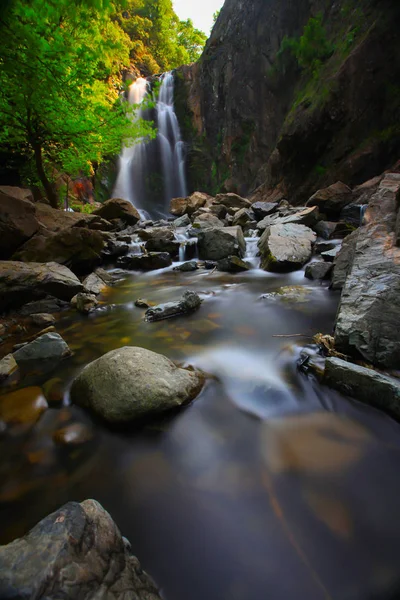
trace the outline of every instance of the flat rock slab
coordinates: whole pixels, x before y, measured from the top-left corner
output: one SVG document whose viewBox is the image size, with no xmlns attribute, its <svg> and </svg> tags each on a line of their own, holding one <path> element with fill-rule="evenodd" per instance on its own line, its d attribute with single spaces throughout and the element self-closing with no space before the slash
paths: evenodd
<svg viewBox="0 0 400 600">
<path fill-rule="evenodd" d="M 143 348 L 135 347 L 124 347 L 108 353 L 86 366 L 73 383 L 71 390 L 71 398 L 73 402 L 90 410 L 109 423 L 122 424 L 151 415 L 175 409 L 192 400 L 198 395 L 204 385 L 204 376 L 197 370 L 179 368 L 166 357 Z"/>
<path fill-rule="evenodd" d="M 83 290 L 83 285 L 70 269 L 64 266 L 54 262 L 46 263 L 25 263 L 17 261 L 0 261 L 0 311 L 18 307 L 25 303 L 42 297 L 46 295 L 50 295 L 62 300 L 69 300 L 76 294 Z M 47 312 L 43 310 L 39 312 Z"/>
<path fill-rule="evenodd" d="M 347 395 L 385 411 L 398 419 L 400 418 L 400 380 L 395 378 L 384 375 L 372 369 L 365 368 L 345 361 L 337 358 L 327 358 L 325 365 L 324 383 L 329 386 Z"/>
<path fill-rule="evenodd" d="M 358 230 L 358 234 L 353 239 L 354 247 L 349 249 L 352 260 L 343 289 L 335 330 L 335 341 L 337 348 L 347 354 L 355 353 L 374 365 L 397 369 L 400 365 L 400 338 L 399 334 L 400 312 L 400 248 L 395 245 L 395 230 L 400 192 L 400 174 L 387 174 L 371 199 L 364 220 L 365 224 Z"/>
<path fill-rule="evenodd" d="M 258 243 L 261 255 L 261 268 L 267 271 L 278 272 L 285 272 L 295 270 L 302 267 L 311 257 L 312 251 L 312 243 L 315 242 L 316 234 L 309 228 L 303 225 L 289 223 L 273 225 L 266 229 Z"/>
<path fill-rule="evenodd" d="M 142 569 L 137 558 L 132 555 L 129 543 L 125 540 L 109 514 L 95 500 L 87 500 L 81 503 L 70 502 L 38 523 L 26 536 L 0 548 L 0 598 L 55 598 L 66 600 L 97 600 L 101 598 L 113 600 L 161 600 L 154 582 L 150 578 Z"/>
</svg>

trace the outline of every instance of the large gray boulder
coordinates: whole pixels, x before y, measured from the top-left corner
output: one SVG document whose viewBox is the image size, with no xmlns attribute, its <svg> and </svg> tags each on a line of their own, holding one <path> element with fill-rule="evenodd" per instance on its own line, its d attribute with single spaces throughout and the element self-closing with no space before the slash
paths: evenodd
<svg viewBox="0 0 400 600">
<path fill-rule="evenodd" d="M 75 275 L 66 267 L 53 262 L 44 264 L 40 263 L 25 263 L 14 261 L 0 261 L 0 311 L 17 308 L 23 304 L 31 300 L 40 299 L 47 295 L 50 295 L 62 300 L 69 300 L 76 294 L 83 291 L 83 285 Z M 42 309 L 38 312 L 49 312 Z"/>
<path fill-rule="evenodd" d="M 26 536 L 0 548 L 0 597 L 4 599 L 17 598 L 21 600 L 35 599 L 92 600 L 161 600 L 154 583 L 142 569 L 137 558 L 132 555 L 129 542 L 123 537 L 109 514 L 94 500 L 86 500 L 80 504 L 76 502 L 70 502 L 38 523 Z"/>
<path fill-rule="evenodd" d="M 359 229 L 355 240 L 354 257 L 343 290 L 335 328 L 335 341 L 338 349 L 348 354 L 355 353 L 361 356 L 370 363 L 390 368 L 399 368 L 400 354 L 400 338 L 398 334 L 400 319 L 400 248 L 395 245 L 395 229 L 400 193 L 400 174 L 387 174 L 371 199 L 364 218 L 365 225 Z"/>
<path fill-rule="evenodd" d="M 246 245 L 242 229 L 238 226 L 234 227 L 227 227 L 223 229 L 217 228 L 212 228 L 204 230 L 200 230 L 198 234 L 198 248 L 200 259 L 217 261 L 234 255 L 242 257 L 245 253 Z"/>
<path fill-rule="evenodd" d="M 312 245 L 315 241 L 316 235 L 311 229 L 303 225 L 288 223 L 290 224 L 277 224 L 271 226 L 265 230 L 258 243 L 261 255 L 261 268 L 268 271 L 277 272 L 285 272 L 295 270 L 300 268 L 311 258 L 312 250 Z"/>
<path fill-rule="evenodd" d="M 74 382 L 71 389 L 72 402 L 89 409 L 103 419 L 111 423 L 124 423 L 156 413 L 161 413 L 178 407 L 191 401 L 199 394 L 204 382 L 204 376 L 197 370 L 180 368 L 164 356 L 140 347 L 124 347 L 108 353 L 86 366 Z"/>
<path fill-rule="evenodd" d="M 395 378 L 384 375 L 374 370 L 356 365 L 337 358 L 327 358 L 325 365 L 324 383 L 342 393 L 383 410 L 395 417 L 400 419 L 400 380 Z"/>
<path fill-rule="evenodd" d="M 40 225 L 35 216 L 35 205 L 28 200 L 13 196 L 10 191 L 8 194 L 0 191 L 0 259 L 7 259 L 24 243 L 32 237 L 38 230 Z M 17 191 L 21 188 L 15 188 Z M 2 189 L 7 191 L 7 188 Z"/>
</svg>

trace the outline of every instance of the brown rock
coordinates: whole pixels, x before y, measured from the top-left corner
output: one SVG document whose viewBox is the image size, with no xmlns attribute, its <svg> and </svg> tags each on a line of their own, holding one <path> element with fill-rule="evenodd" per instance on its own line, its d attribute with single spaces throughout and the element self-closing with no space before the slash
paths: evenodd
<svg viewBox="0 0 400 600">
<path fill-rule="evenodd" d="M 80 423 L 75 423 L 69 425 L 54 432 L 53 437 L 54 442 L 59 445 L 66 446 L 75 446 L 87 443 L 93 439 L 93 434 L 91 430 L 86 426 Z"/>
<path fill-rule="evenodd" d="M 0 396 L 0 419 L 7 424 L 33 424 L 38 420 L 40 415 L 49 407 L 43 394 L 41 388 L 37 387 L 28 387 Z"/>
<path fill-rule="evenodd" d="M 339 217 L 340 214 L 343 208 L 352 202 L 353 198 L 352 190 L 346 185 L 340 181 L 326 188 L 317 191 L 307 202 L 307 207 L 316 206 L 319 208 L 320 212 L 325 214 L 329 217 Z"/>
<path fill-rule="evenodd" d="M 170 207 L 170 211 L 174 216 L 179 217 L 183 216 L 187 211 L 187 198 L 174 198 L 171 200 Z"/>
<path fill-rule="evenodd" d="M 39 224 L 35 216 L 35 205 L 29 201 L 24 199 L 19 199 L 0 192 L 0 259 L 7 259 L 25 242 L 31 238 L 39 230 Z"/>
<path fill-rule="evenodd" d="M 140 220 L 140 216 L 136 208 L 128 201 L 117 198 L 113 198 L 104 203 L 101 208 L 95 210 L 92 214 L 98 215 L 107 220 L 119 219 L 128 225 L 136 225 Z"/>
</svg>

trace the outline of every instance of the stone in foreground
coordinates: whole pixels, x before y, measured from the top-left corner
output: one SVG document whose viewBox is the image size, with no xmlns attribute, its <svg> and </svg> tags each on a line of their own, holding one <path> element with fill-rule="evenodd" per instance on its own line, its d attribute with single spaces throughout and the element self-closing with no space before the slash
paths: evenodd
<svg viewBox="0 0 400 600">
<path fill-rule="evenodd" d="M 311 258 L 312 250 L 312 243 L 315 242 L 316 234 L 309 228 L 303 225 L 293 224 L 277 224 L 267 228 L 258 243 L 262 259 L 261 262 L 261 268 L 267 271 L 278 272 L 286 272 L 295 270 L 300 268 Z"/>
<path fill-rule="evenodd" d="M 123 347 L 108 353 L 86 366 L 74 382 L 71 389 L 71 398 L 74 403 L 89 409 L 102 419 L 114 424 L 122 424 L 151 415 L 178 408 L 194 399 L 201 391 L 204 381 L 204 375 L 196 370 L 180 368 L 164 356 L 140 347 Z"/>
<path fill-rule="evenodd" d="M 0 598 L 30 598 L 75 600 L 161 600 L 154 583 L 142 569 L 137 558 L 132 555 L 129 543 L 123 537 L 109 514 L 95 500 L 87 500 L 81 503 L 70 502 L 38 523 L 26 536 L 0 548 Z"/>
<path fill-rule="evenodd" d="M 179 301 L 175 302 L 171 302 L 152 307 L 147 310 L 145 314 L 145 321 L 152 322 L 162 320 L 179 316 L 193 312 L 199 309 L 202 302 L 199 296 L 194 292 L 186 290 Z"/>
<path fill-rule="evenodd" d="M 345 361 L 337 358 L 327 358 L 325 365 L 324 383 L 340 392 L 385 411 L 398 419 L 400 418 L 400 380 L 395 378 L 384 375 L 372 369 L 365 368 Z"/>
<path fill-rule="evenodd" d="M 54 262 L 48 263 L 24 263 L 16 261 L 0 261 L 0 286 L 1 290 L 0 301 L 0 311 L 17 308 L 23 304 L 32 300 L 40 299 L 47 295 L 54 296 L 62 300 L 69 300 L 76 294 L 83 290 L 83 285 L 70 269 Z M 39 312 L 45 312 L 43 309 Z"/>
</svg>

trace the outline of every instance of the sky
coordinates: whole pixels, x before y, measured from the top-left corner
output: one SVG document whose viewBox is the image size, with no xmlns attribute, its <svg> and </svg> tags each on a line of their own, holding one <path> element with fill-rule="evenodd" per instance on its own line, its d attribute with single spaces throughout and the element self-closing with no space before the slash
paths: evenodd
<svg viewBox="0 0 400 600">
<path fill-rule="evenodd" d="M 209 36 L 213 22 L 213 14 L 223 6 L 225 0 L 173 0 L 174 9 L 181 20 L 185 20 L 191 18 L 196 28 L 201 30 Z"/>
</svg>

